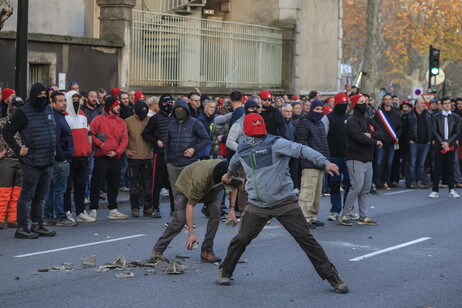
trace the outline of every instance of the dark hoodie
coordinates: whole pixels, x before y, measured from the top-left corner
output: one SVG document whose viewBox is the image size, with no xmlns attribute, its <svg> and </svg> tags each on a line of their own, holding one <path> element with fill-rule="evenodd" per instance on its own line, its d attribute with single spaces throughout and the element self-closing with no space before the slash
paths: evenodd
<svg viewBox="0 0 462 308">
<path fill-rule="evenodd" d="M 19 156 L 20 151 L 20 147 L 15 140 L 14 136 L 16 132 L 20 132 L 23 143 L 29 150 L 28 155 L 20 157 L 21 162 L 32 167 L 41 168 L 47 167 L 53 165 L 56 140 L 56 125 L 53 110 L 47 103 L 40 104 L 40 100 L 36 97 L 43 91 L 47 93 L 46 88 L 42 83 L 35 83 L 31 88 L 28 102 L 14 112 L 2 131 L 3 137 L 8 146 Z M 45 100 L 48 102 L 48 95 Z"/>
<path fill-rule="evenodd" d="M 205 148 L 210 142 L 210 138 L 201 122 L 190 116 L 188 105 L 183 99 L 178 99 L 174 106 L 172 114 L 173 119 L 170 122 L 167 131 L 166 139 L 164 145 L 165 161 L 174 165 L 175 166 L 180 167 L 188 165 L 198 160 L 198 152 Z M 182 107 L 186 110 L 188 115 L 186 119 L 181 124 L 177 119 L 174 110 L 178 107 Z M 189 148 L 194 148 L 195 151 L 193 157 L 185 157 L 184 152 Z"/>
</svg>

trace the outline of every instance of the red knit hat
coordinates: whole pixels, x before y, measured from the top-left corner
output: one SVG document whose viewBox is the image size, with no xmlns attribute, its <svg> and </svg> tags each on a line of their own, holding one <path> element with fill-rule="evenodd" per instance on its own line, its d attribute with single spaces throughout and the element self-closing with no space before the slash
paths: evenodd
<svg viewBox="0 0 462 308">
<path fill-rule="evenodd" d="M 270 92 L 266 90 L 262 90 L 259 95 L 260 97 L 260 99 L 272 99 L 272 95 L 271 92 Z"/>
<path fill-rule="evenodd" d="M 339 93 L 334 96 L 334 106 L 338 105 L 340 103 L 344 102 L 348 102 L 348 96 L 343 93 Z"/>
<path fill-rule="evenodd" d="M 358 95 L 355 95 L 351 97 L 350 98 L 350 99 L 352 103 L 352 104 L 353 109 L 356 105 L 358 101 L 361 97 L 364 97 L 364 95 L 360 94 L 356 94 Z"/>
<path fill-rule="evenodd" d="M 5 88 L 1 91 L 2 95 L 2 100 L 6 101 L 6 99 L 8 99 L 12 94 L 16 94 L 15 90 L 9 88 Z"/>
<path fill-rule="evenodd" d="M 142 99 L 144 100 L 145 98 L 142 92 L 140 91 L 136 91 L 134 94 L 135 98 L 135 102 Z"/>
<path fill-rule="evenodd" d="M 324 105 L 323 108 L 323 114 L 325 115 L 331 112 L 332 112 L 332 108 L 328 105 Z"/>
<path fill-rule="evenodd" d="M 111 91 L 111 96 L 116 97 L 118 96 L 119 92 L 121 92 L 121 89 L 119 88 L 112 88 Z"/>
<path fill-rule="evenodd" d="M 259 114 L 255 113 L 251 113 L 247 115 L 244 118 L 243 126 L 245 134 L 248 136 L 262 135 L 266 135 L 267 134 L 266 129 L 266 125 L 263 118 Z M 261 121 L 261 123 L 255 124 L 252 123 L 257 121 Z"/>
</svg>

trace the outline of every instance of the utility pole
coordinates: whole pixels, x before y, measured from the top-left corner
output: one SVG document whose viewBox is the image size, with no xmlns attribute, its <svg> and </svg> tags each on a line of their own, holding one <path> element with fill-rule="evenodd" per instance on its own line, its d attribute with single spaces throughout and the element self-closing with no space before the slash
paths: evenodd
<svg viewBox="0 0 462 308">
<path fill-rule="evenodd" d="M 15 84 L 15 89 L 17 94 L 25 101 L 27 100 L 27 75 L 28 53 L 28 0 L 18 0 L 17 32 L 16 35 L 16 61 Z"/>
</svg>

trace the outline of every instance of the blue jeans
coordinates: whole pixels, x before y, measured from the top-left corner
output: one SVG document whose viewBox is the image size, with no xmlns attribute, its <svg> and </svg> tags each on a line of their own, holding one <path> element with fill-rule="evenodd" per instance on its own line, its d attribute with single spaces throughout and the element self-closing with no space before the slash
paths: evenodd
<svg viewBox="0 0 462 308">
<path fill-rule="evenodd" d="M 337 165 L 339 169 L 340 175 L 329 176 L 330 196 L 331 205 L 332 205 L 330 212 L 340 213 L 342 208 L 342 200 L 340 190 L 341 185 L 342 181 L 342 177 L 346 183 L 344 191 L 344 196 L 343 200 L 345 201 L 347 197 L 350 185 L 349 182 L 349 176 L 348 169 L 346 163 L 345 158 L 331 157 L 331 162 Z"/>
<path fill-rule="evenodd" d="M 409 174 L 409 179 L 410 183 L 415 183 L 423 180 L 423 174 L 425 161 L 431 144 L 423 143 L 410 143 L 409 146 L 410 157 Z"/>
<path fill-rule="evenodd" d="M 51 181 L 49 187 L 48 195 L 45 203 L 44 212 L 44 217 L 48 219 L 53 219 L 54 217 L 58 220 L 63 220 L 66 216 L 64 209 L 64 194 L 67 189 L 67 182 L 69 174 L 70 168 L 69 162 L 55 162 L 53 166 L 53 173 Z"/>
<path fill-rule="evenodd" d="M 380 148 L 376 147 L 375 160 L 374 168 L 373 173 L 373 183 L 376 185 L 384 184 L 388 182 L 390 178 L 391 173 L 394 154 L 394 145 L 390 145 L 388 146 L 383 146 Z"/>
</svg>

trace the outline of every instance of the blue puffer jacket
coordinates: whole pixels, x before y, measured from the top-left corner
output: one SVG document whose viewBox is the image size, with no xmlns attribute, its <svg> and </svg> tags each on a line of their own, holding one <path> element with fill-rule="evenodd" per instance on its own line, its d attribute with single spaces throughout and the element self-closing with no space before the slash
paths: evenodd
<svg viewBox="0 0 462 308">
<path fill-rule="evenodd" d="M 181 123 L 177 119 L 174 112 L 172 112 L 172 119 L 168 126 L 166 139 L 164 144 L 165 152 L 165 159 L 166 163 L 170 163 L 175 166 L 179 167 L 186 166 L 198 160 L 198 153 L 210 143 L 210 138 L 201 122 L 190 116 L 189 109 L 186 101 L 180 99 L 175 102 L 173 110 L 178 107 L 182 107 L 188 112 L 188 118 Z M 185 157 L 184 152 L 189 148 L 194 148 L 195 152 L 192 157 Z"/>
<path fill-rule="evenodd" d="M 309 116 L 303 116 L 300 120 L 298 125 L 296 129 L 295 138 L 296 142 L 300 143 L 309 147 L 320 153 L 328 159 L 330 159 L 330 155 L 329 150 L 326 133 L 324 125 L 321 121 L 316 122 L 312 120 Z M 319 166 L 310 161 L 306 160 L 302 160 L 301 165 L 302 169 L 308 169 L 306 168 L 317 169 L 321 169 Z"/>
</svg>

